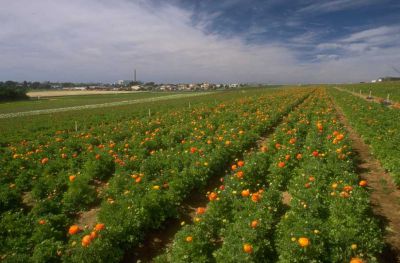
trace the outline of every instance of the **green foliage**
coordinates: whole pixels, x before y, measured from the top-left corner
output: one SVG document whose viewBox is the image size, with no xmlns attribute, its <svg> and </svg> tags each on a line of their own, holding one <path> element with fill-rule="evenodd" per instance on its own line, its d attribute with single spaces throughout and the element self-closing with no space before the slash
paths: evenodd
<svg viewBox="0 0 400 263">
<path fill-rule="evenodd" d="M 0 101 L 6 101 L 23 99 L 27 99 L 26 93 L 27 91 L 26 87 L 20 86 L 17 82 L 7 81 L 5 82 L 0 82 Z"/>
<path fill-rule="evenodd" d="M 94 179 L 102 181 L 107 179 L 112 176 L 115 171 L 115 163 L 112 157 L 108 155 L 102 154 L 99 159 L 93 158 L 91 158 L 85 163 L 83 173 L 85 174 L 82 176 L 92 179 Z"/>
<path fill-rule="evenodd" d="M 72 182 L 70 184 L 67 191 L 63 195 L 62 201 L 64 208 L 68 211 L 73 212 L 77 212 L 81 210 L 86 208 L 97 200 L 97 194 L 94 186 L 90 185 L 91 179 L 88 175 L 84 174 L 80 174 L 82 175 L 77 176 L 75 180 Z"/>
<path fill-rule="evenodd" d="M 14 188 L 10 188 L 10 186 L 8 185 L 0 185 L 0 213 L 5 212 L 5 211 L 17 208 L 20 204 L 20 193 Z"/>
<path fill-rule="evenodd" d="M 393 177 L 397 185 L 400 185 L 400 169 L 398 157 L 400 154 L 400 128 L 398 120 L 400 119 L 400 109 L 391 109 L 375 103 L 365 101 L 350 94 L 331 89 L 330 91 L 338 105 L 342 108 L 353 128 L 361 135 L 365 142 L 371 146 L 371 152 L 380 161 L 382 165 Z"/>
<path fill-rule="evenodd" d="M 50 262 L 61 262 L 61 256 L 63 252 L 64 246 L 63 242 L 57 241 L 55 240 L 57 239 L 47 239 L 35 246 L 31 261 L 35 263 Z"/>
</svg>

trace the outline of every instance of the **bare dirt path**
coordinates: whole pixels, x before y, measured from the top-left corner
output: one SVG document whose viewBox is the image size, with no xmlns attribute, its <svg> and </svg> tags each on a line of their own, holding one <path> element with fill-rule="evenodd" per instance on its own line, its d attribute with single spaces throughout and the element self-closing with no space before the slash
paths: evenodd
<svg viewBox="0 0 400 263">
<path fill-rule="evenodd" d="M 359 93 L 353 92 L 349 90 L 340 88 L 339 87 L 335 87 L 337 90 L 349 93 L 357 97 L 364 99 L 365 101 L 379 103 L 377 104 L 381 104 L 385 103 L 385 99 L 380 97 L 372 96 L 370 97 L 372 98 L 367 98 L 369 97 L 368 95 L 364 95 Z M 390 104 L 385 104 L 390 108 L 400 109 L 400 102 L 390 101 Z"/>
<path fill-rule="evenodd" d="M 369 146 L 366 144 L 350 125 L 343 112 L 338 106 L 334 104 L 337 111 L 339 119 L 344 125 L 352 142 L 352 147 L 359 159 L 357 170 L 360 177 L 367 180 L 371 192 L 370 199 L 373 212 L 381 221 L 385 230 L 385 234 L 384 238 L 386 245 L 383 254 L 379 257 L 380 262 L 388 263 L 393 262 L 400 262 L 400 192 L 397 188 L 392 178 L 375 158 L 371 155 Z"/>
</svg>

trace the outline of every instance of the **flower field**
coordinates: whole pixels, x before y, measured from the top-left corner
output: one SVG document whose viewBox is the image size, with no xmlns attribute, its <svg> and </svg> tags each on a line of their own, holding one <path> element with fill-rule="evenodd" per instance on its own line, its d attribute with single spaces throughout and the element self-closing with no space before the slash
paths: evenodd
<svg viewBox="0 0 400 263">
<path fill-rule="evenodd" d="M 215 192 L 218 198 L 211 198 L 206 208 L 198 208 L 198 214 L 190 225 L 185 226 L 175 237 L 173 244 L 169 251 L 158 258 L 159 262 L 318 262 L 375 262 L 375 256 L 382 247 L 381 234 L 376 222 L 369 214 L 368 193 L 366 189 L 366 181 L 360 180 L 353 170 L 352 153 L 344 130 L 336 120 L 336 116 L 323 91 L 309 98 L 286 118 L 266 144 L 259 149 L 244 156 L 242 165 L 238 161 L 221 180 L 221 186 L 208 196 Z M 284 204 L 281 197 L 284 193 L 291 196 L 289 204 Z"/>
<path fill-rule="evenodd" d="M 151 115 L 139 109 L 135 114 L 109 112 L 106 119 L 88 119 L 88 125 L 78 131 L 67 128 L 68 119 L 55 119 L 54 128 L 38 129 L 28 138 L 20 138 L 5 134 L 0 149 L 0 254 L 2 262 L 118 262 L 130 260 L 127 254 L 142 244 L 150 232 L 163 231 L 169 219 L 180 219 L 181 208 L 194 193 L 201 193 L 208 201 L 195 209 L 190 222 L 183 223 L 166 248 L 152 257 L 154 262 L 375 262 L 384 248 L 384 232 L 371 211 L 368 181 L 356 174 L 356 157 L 345 129 L 338 119 L 334 103 L 341 107 L 352 124 L 372 148 L 373 152 L 395 178 L 399 178 L 397 146 L 399 133 L 398 124 L 392 120 L 399 117 L 399 111 L 368 103 L 345 92 L 314 87 L 230 92 L 214 96 L 219 100 L 199 96 L 196 103 L 174 107 L 160 103 Z M 208 184 L 217 177 L 219 185 L 211 191 L 206 191 Z"/>
</svg>

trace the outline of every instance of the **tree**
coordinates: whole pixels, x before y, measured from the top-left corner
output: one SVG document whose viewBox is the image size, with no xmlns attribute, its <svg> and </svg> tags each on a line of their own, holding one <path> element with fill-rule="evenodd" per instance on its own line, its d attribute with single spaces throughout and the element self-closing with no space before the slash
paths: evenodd
<svg viewBox="0 0 400 263">
<path fill-rule="evenodd" d="M 11 81 L 7 81 L 5 82 L 0 82 L 0 101 L 18 100 L 23 99 L 27 99 L 28 97 L 26 94 L 27 90 L 22 83 L 22 85 L 19 85 L 19 83 Z"/>
</svg>

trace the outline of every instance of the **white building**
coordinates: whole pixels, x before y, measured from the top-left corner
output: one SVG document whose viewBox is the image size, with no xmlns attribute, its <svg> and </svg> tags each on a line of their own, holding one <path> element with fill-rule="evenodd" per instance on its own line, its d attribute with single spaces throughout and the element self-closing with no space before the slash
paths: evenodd
<svg viewBox="0 0 400 263">
<path fill-rule="evenodd" d="M 139 91 L 141 88 L 141 86 L 137 85 L 133 85 L 135 86 L 131 86 L 131 90 L 135 91 Z"/>
</svg>

